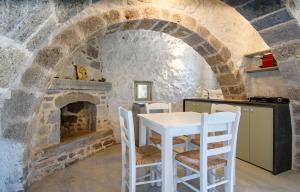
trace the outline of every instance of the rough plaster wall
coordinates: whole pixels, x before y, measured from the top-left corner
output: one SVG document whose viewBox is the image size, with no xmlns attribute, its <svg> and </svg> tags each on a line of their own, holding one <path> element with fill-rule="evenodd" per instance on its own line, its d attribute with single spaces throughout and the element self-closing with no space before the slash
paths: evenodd
<svg viewBox="0 0 300 192">
<path fill-rule="evenodd" d="M 108 35 L 100 41 L 100 48 L 101 58 L 103 65 L 103 75 L 108 82 L 112 82 L 112 91 L 108 94 L 109 112 L 109 117 L 115 127 L 117 127 L 118 120 L 117 111 L 117 107 L 121 105 L 130 109 L 134 101 L 134 80 L 145 81 L 153 81 L 153 101 L 172 102 L 174 111 L 182 111 L 182 99 L 184 98 L 200 96 L 202 88 L 214 89 L 219 88 L 215 77 L 209 66 L 200 55 L 184 42 L 166 34 L 150 31 L 126 31 Z M 115 131 L 117 138 L 119 130 L 116 128 Z"/>
<path fill-rule="evenodd" d="M 279 71 L 270 71 L 272 72 L 267 72 L 255 73 L 245 74 L 244 78 L 246 83 L 246 89 L 247 95 L 248 97 L 255 96 L 265 96 L 284 97 L 288 97 L 288 93 L 284 82 L 281 76 Z"/>
<path fill-rule="evenodd" d="M 19 155 L 23 153 L 23 149 L 22 145 L 16 143 L 5 139 L 0 139 L 0 158 L 1 156 L 0 163 L 0 192 L 4 192 L 17 191 L 24 189 L 23 188 L 22 182 L 21 183 L 17 183 L 15 182 L 16 180 L 21 181 L 23 176 L 22 164 L 23 158 Z"/>
<path fill-rule="evenodd" d="M 254 52 L 267 49 L 269 48 L 261 37 L 258 33 L 249 23 L 246 19 L 231 7 L 228 6 L 223 2 L 219 0 L 202 0 L 197 3 L 199 4 L 197 12 L 193 13 L 194 9 L 190 8 L 190 12 L 197 16 L 202 25 L 207 27 L 207 29 L 229 48 L 231 51 L 233 61 L 237 64 L 241 64 L 242 59 L 243 55 Z M 156 2 L 161 3 L 161 0 L 155 0 Z M 165 1 L 165 4 L 168 4 L 168 1 Z"/>
<path fill-rule="evenodd" d="M 300 1 L 298 0 L 287 0 L 287 6 L 291 14 L 297 19 L 298 23 L 300 23 Z"/>
</svg>

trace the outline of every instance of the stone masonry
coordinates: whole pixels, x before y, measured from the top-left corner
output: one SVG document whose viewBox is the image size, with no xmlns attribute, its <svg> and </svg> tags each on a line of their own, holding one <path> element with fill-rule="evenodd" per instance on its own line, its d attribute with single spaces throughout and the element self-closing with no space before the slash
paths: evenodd
<svg viewBox="0 0 300 192">
<path fill-rule="evenodd" d="M 263 1 L 256 0 L 252 1 L 248 0 L 243 1 L 225 0 L 225 2 L 232 6 L 246 18 L 261 35 L 272 50 L 278 63 L 280 73 L 286 83 L 289 97 L 292 101 L 292 106 L 294 115 L 294 148 L 294 159 L 295 161 L 294 166 L 300 167 L 300 150 L 299 146 L 300 130 L 300 112 L 298 109 L 300 106 L 300 70 L 299 65 L 300 61 L 299 56 L 300 46 L 299 42 L 300 34 L 300 29 L 299 24 L 293 16 L 297 16 L 299 12 L 297 12 L 293 1 L 271 0 Z"/>
<path fill-rule="evenodd" d="M 99 143 L 107 143 L 107 140 L 113 140 L 113 133 L 110 128 L 110 124 L 107 118 L 108 113 L 106 93 L 105 91 L 77 91 L 55 90 L 48 90 L 41 104 L 41 107 L 37 116 L 37 126 L 32 130 L 34 134 L 31 143 L 34 157 L 30 162 L 28 171 L 29 173 L 28 178 L 30 182 L 41 179 L 45 176 L 50 174 L 59 169 L 65 167 L 64 163 L 74 160 L 71 156 L 68 161 L 59 161 L 61 155 L 65 153 L 71 153 L 84 149 L 84 152 L 80 153 L 80 159 L 92 154 L 106 147 Z M 96 111 L 94 114 L 96 117 L 96 132 L 88 135 L 73 139 L 73 141 L 67 141 L 63 143 L 60 142 L 61 136 L 61 109 L 68 104 L 77 102 L 79 101 L 83 102 L 86 101 L 95 105 Z M 88 146 L 92 146 L 95 144 L 99 144 L 101 147 L 96 148 L 93 150 L 87 150 Z M 55 155 L 45 152 L 50 150 L 56 151 Z M 58 158 L 58 164 L 53 165 L 53 159 Z M 40 159 L 36 159 L 36 154 L 43 154 Z M 105 133 L 105 138 L 103 135 L 103 138 L 101 133 Z M 49 159 L 52 162 L 47 163 Z M 34 164 L 38 164 L 37 168 Z M 54 170 L 50 170 L 52 166 Z M 76 155 L 77 161 L 79 160 Z"/>
<path fill-rule="evenodd" d="M 87 101 L 96 105 L 96 131 L 104 130 L 109 128 L 109 123 L 107 120 L 107 101 L 105 92 L 86 92 L 82 91 L 78 92 L 70 91 L 53 91 L 49 90 L 47 95 L 44 98 L 42 102 L 40 111 L 38 115 L 38 125 L 33 132 L 37 134 L 34 137 L 33 144 L 34 148 L 38 149 L 61 143 L 60 142 L 60 138 L 61 108 L 68 104 L 80 101 Z"/>
<path fill-rule="evenodd" d="M 78 139 L 62 144 L 54 146 L 49 147 L 38 151 L 34 153 L 32 161 L 29 166 L 31 172 L 29 172 L 29 176 L 28 185 L 36 181 L 40 180 L 46 176 L 51 174 L 58 170 L 60 170 L 73 164 L 85 158 L 94 154 L 99 151 L 104 149 L 114 144 L 114 139 L 113 135 L 112 130 L 102 130 L 102 131 L 82 137 Z"/>
<path fill-rule="evenodd" d="M 279 65 L 281 75 L 288 77 L 286 82 L 293 105 L 295 124 L 295 140 L 294 144 L 295 168 L 300 161 L 299 136 L 299 95 L 298 42 L 300 31 L 298 22 L 291 15 L 285 1 L 275 0 L 244 0 L 240 1 L 232 0 L 225 0 L 225 4 L 218 0 L 208 0 L 200 1 L 194 0 L 186 1 L 176 0 L 172 1 L 150 0 L 124 0 L 116 1 L 104 0 L 100 1 L 80 0 L 72 1 L 72 4 L 56 0 L 18 1 L 11 1 L 5 0 L 0 3 L 0 88 L 8 88 L 11 92 L 11 98 L 4 103 L 1 114 L 1 139 L 10 140 L 3 145 L 0 150 L 6 158 L 3 160 L 15 159 L 15 164 L 5 163 L 12 166 L 11 170 L 18 170 L 13 178 L 5 172 L 0 172 L 0 177 L 4 184 L 0 187 L 15 186 L 11 191 L 20 191 L 25 190 L 27 182 L 29 162 L 34 157 L 31 145 L 35 123 L 41 102 L 49 84 L 51 77 L 55 76 L 54 68 L 60 64 L 66 62 L 81 45 L 90 40 L 96 35 L 100 36 L 115 30 L 122 30 L 144 28 L 175 35 L 185 37 L 187 42 L 195 42 L 199 43 L 198 53 L 209 52 L 205 57 L 216 73 L 224 94 L 226 98 L 245 98 L 247 94 L 241 76 L 237 62 L 242 58 L 242 49 L 247 54 L 247 47 L 253 44 L 252 37 L 262 40 L 254 43 L 262 45 L 264 40 L 274 52 Z M 216 7 L 234 13 L 238 12 L 247 19 L 250 23 L 239 17 L 230 17 L 230 22 L 219 25 L 213 28 L 216 20 L 211 20 L 213 16 L 204 11 L 213 11 Z M 2 150 L 16 144 L 23 146 L 25 150 L 18 150 L 18 158 L 13 158 L 8 150 Z M 237 31 L 237 26 L 242 26 L 241 31 L 253 30 L 250 24 L 256 29 L 257 33 L 245 34 Z M 224 29 L 221 34 L 217 34 L 216 30 Z M 222 11 L 216 15 L 226 17 Z M 214 49 L 206 49 L 208 44 Z M 224 9 L 230 6 L 236 9 Z M 233 46 L 238 44 L 240 48 Z M 23 162 L 19 163 L 20 158 Z M 198 38 L 194 39 L 197 34 Z"/>
</svg>

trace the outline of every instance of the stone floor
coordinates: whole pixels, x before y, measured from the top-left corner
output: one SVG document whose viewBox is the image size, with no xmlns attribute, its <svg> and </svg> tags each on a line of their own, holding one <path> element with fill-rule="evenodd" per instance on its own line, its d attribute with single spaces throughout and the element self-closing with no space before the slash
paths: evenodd
<svg viewBox="0 0 300 192">
<path fill-rule="evenodd" d="M 52 175 L 39 182 L 35 183 L 29 188 L 29 192 L 120 192 L 120 145 L 116 145 L 112 147 L 80 162 L 71 166 Z M 237 179 L 236 192 L 300 192 L 300 172 L 295 171 L 291 171 L 275 176 L 270 173 L 242 161 L 237 160 Z M 137 192 L 159 192 L 159 188 L 151 188 L 148 186 L 137 188 Z M 189 192 L 190 190 L 180 186 L 180 192 Z"/>
</svg>

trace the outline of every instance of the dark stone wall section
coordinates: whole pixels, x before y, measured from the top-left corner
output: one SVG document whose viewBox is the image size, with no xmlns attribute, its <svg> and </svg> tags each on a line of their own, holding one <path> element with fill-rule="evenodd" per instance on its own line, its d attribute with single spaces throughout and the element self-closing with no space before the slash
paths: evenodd
<svg viewBox="0 0 300 192">
<path fill-rule="evenodd" d="M 262 37 L 270 47 L 274 46 L 294 40 L 296 40 L 300 38 L 300 28 L 297 22 L 298 21 L 292 21 L 290 22 L 282 24 L 280 27 L 273 27 L 260 32 L 260 33 Z"/>
<path fill-rule="evenodd" d="M 278 64 L 280 73 L 285 81 L 288 91 L 289 98 L 292 100 L 293 111 L 294 111 L 295 134 L 299 139 L 300 133 L 300 111 L 298 110 L 300 105 L 300 85 L 299 87 L 300 77 L 299 66 L 300 60 L 299 51 L 300 27 L 296 19 L 291 16 L 286 7 L 286 1 L 282 0 L 251 0 L 245 1 L 229 0 L 225 0 L 225 3 L 235 7 L 237 11 L 243 15 L 253 26 L 260 34 L 265 41 L 270 46 Z M 296 166 L 300 167 L 300 147 L 298 139 L 295 144 L 296 148 L 296 152 L 292 155 L 295 162 Z"/>
<path fill-rule="evenodd" d="M 224 0 L 224 2 L 231 6 L 236 7 L 234 6 L 238 6 L 244 4 L 250 0 Z"/>
<path fill-rule="evenodd" d="M 249 3 L 242 4 L 244 5 L 236 8 L 238 9 L 235 9 L 242 14 L 246 19 L 250 21 L 258 17 L 266 15 L 284 7 L 285 7 L 285 4 L 279 0 L 251 0 L 247 2 Z"/>
<path fill-rule="evenodd" d="M 264 17 L 263 18 L 256 21 L 253 21 L 252 24 L 253 25 L 255 29 L 259 31 L 276 25 L 287 22 L 293 19 L 289 13 L 288 13 L 286 9 L 282 9 L 269 15 Z"/>
</svg>

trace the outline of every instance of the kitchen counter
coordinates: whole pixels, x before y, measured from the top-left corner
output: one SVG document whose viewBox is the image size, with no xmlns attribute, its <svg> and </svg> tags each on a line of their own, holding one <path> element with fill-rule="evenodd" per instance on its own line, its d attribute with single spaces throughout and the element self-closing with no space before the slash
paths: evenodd
<svg viewBox="0 0 300 192">
<path fill-rule="evenodd" d="M 206 102 L 213 103 L 228 104 L 245 105 L 261 106 L 270 107 L 274 107 L 280 105 L 285 105 L 287 104 L 273 103 L 265 103 L 251 102 L 248 100 L 226 100 L 214 99 L 196 98 L 190 98 L 188 99 L 184 99 L 184 101 L 193 101 Z"/>
<path fill-rule="evenodd" d="M 289 104 L 248 102 L 248 100 L 224 100 L 216 99 L 194 98 L 189 99 L 184 99 L 183 111 L 191 111 L 201 113 L 210 113 L 211 111 L 212 104 L 227 104 L 241 107 L 241 115 L 240 124 L 238 132 L 237 149 L 237 158 L 245 161 L 269 171 L 276 175 L 283 172 L 291 169 L 292 151 L 292 133 L 290 111 Z"/>
</svg>

